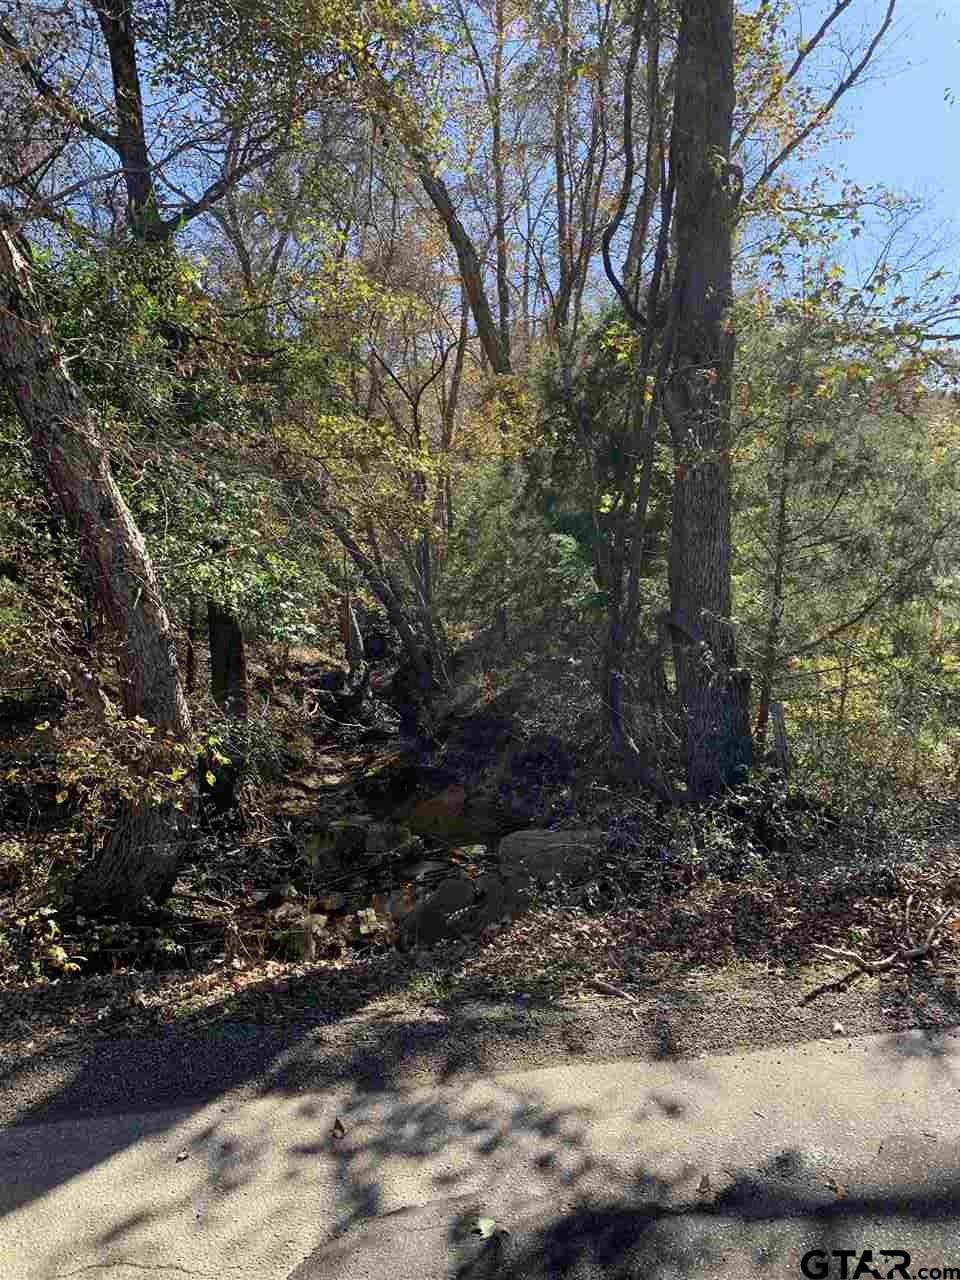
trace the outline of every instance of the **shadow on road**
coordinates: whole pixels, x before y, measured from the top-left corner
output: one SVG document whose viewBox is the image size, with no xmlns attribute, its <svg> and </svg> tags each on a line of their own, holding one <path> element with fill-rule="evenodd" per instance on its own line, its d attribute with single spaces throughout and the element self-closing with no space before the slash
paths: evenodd
<svg viewBox="0 0 960 1280">
<path fill-rule="evenodd" d="M 949 1261 L 930 1252 L 960 1214 L 960 1149 L 955 1126 L 960 1069 L 949 1039 L 916 1033 L 853 1045 L 847 1058 L 832 1044 L 790 1049 L 739 1058 L 648 1060 L 483 1077 L 485 1040 L 451 1042 L 451 1025 L 378 1026 L 372 1022 L 343 1044 L 323 1043 L 331 1028 L 302 1028 L 297 1033 L 221 1027 L 217 1036 L 164 1041 L 160 1059 L 141 1043 L 102 1047 L 33 1116 L 51 1123 L 17 1126 L 0 1133 L 1 1207 L 18 1240 L 30 1243 L 30 1268 L 0 1273 L 2 1280 L 62 1275 L 82 1265 L 134 1267 L 149 1259 L 211 1275 L 247 1267 L 252 1274 L 310 1280 L 378 1274 L 393 1280 L 457 1277 L 690 1277 L 720 1273 L 794 1275 L 806 1249 L 909 1248 L 929 1266 Z M 929 1132 L 900 1117 L 899 1100 L 920 1090 L 930 1115 L 948 1122 Z M 503 1031 L 521 1040 L 537 1032 L 536 1020 L 506 1011 Z M 863 1093 L 849 1123 L 835 1110 L 851 1088 Z M 203 1100 L 182 1103 L 185 1082 L 205 1087 Z M 418 1060 L 433 1066 L 429 1083 L 409 1075 Z M 810 1076 L 795 1097 L 790 1091 L 793 1070 Z"/>
</svg>

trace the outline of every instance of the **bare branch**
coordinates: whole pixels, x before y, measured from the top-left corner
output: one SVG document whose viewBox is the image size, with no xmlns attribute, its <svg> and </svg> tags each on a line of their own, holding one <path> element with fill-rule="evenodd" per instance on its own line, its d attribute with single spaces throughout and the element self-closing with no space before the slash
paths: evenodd
<svg viewBox="0 0 960 1280">
<path fill-rule="evenodd" d="M 35 60 L 5 23 L 0 22 L 0 47 L 6 49 L 12 62 L 41 97 L 61 119 L 77 127 L 88 136 L 119 153 L 120 143 L 118 136 L 101 127 L 87 112 L 79 108 L 60 95 L 44 76 Z"/>
<path fill-rule="evenodd" d="M 883 20 L 868 45 L 861 59 L 839 83 L 827 101 L 802 129 L 784 146 L 776 157 L 768 163 L 751 189 L 745 203 L 750 204 L 757 193 L 794 152 L 831 114 L 837 103 L 857 81 L 872 59 L 876 50 L 892 23 L 897 0 L 889 0 Z M 844 0 L 844 7 L 850 1 Z"/>
</svg>

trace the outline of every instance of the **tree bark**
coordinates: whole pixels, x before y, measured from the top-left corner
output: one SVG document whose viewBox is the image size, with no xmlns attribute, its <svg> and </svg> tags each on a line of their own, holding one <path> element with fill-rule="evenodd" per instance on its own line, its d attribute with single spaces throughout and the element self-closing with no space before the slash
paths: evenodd
<svg viewBox="0 0 960 1280">
<path fill-rule="evenodd" d="M 793 423 L 789 408 L 781 457 L 776 516 L 773 534 L 774 560 L 769 590 L 769 611 L 760 661 L 760 678 L 759 701 L 755 730 L 755 740 L 758 752 L 765 752 L 776 671 L 781 660 L 780 654 L 784 605 L 785 569 L 790 527 L 788 509 L 788 498 L 792 475 L 794 436 Z"/>
<path fill-rule="evenodd" d="M 506 227 L 506 197 L 504 151 L 502 135 L 503 113 L 503 72 L 506 23 L 503 0 L 496 0 L 494 17 L 495 25 L 493 60 L 494 60 L 491 109 L 492 115 L 492 159 L 494 182 L 495 228 L 500 347 L 509 368 L 511 362 L 511 325 L 508 269 L 509 261 Z"/>
<path fill-rule="evenodd" d="M 512 371 L 509 352 L 505 350 L 485 291 L 480 260 L 473 242 L 457 215 L 444 182 L 427 163 L 421 161 L 419 176 L 421 184 L 441 218 L 458 259 L 462 284 L 467 294 L 483 352 L 494 374 L 509 375 Z"/>
<path fill-rule="evenodd" d="M 108 5 L 94 0 L 94 7 L 109 54 L 117 121 L 116 150 L 122 166 L 128 201 L 127 218 L 134 238 L 141 241 L 167 242 L 172 236 L 173 228 L 164 228 L 160 219 L 152 167 L 147 146 L 142 96 L 131 5 L 128 0 L 109 0 Z"/>
<path fill-rule="evenodd" d="M 233 612 L 209 600 L 208 605 L 208 629 L 211 666 L 211 689 L 214 700 L 231 718 L 246 720 L 248 712 L 248 687 L 245 648 L 241 626 Z"/>
<path fill-rule="evenodd" d="M 248 715 L 248 683 L 245 646 L 241 625 L 233 612 L 208 599 L 207 605 L 209 646 L 211 666 L 211 691 L 215 701 L 230 720 L 244 723 Z M 243 761 L 236 758 L 236 744 L 223 753 L 229 756 L 229 764 L 205 761 L 203 773 L 213 773 L 214 781 L 211 785 L 204 775 L 200 791 L 211 799 L 217 816 L 223 816 L 235 807 L 237 784 L 243 772 Z"/>
<path fill-rule="evenodd" d="M 197 603 L 195 598 L 191 596 L 189 603 L 186 638 L 186 652 L 185 691 L 188 696 L 192 695 L 195 689 L 196 673 L 196 648 L 197 616 Z"/>
<path fill-rule="evenodd" d="M 85 561 L 90 567 L 97 599 L 121 640 L 122 701 L 126 717 L 142 716 L 156 731 L 158 756 L 163 750 L 161 735 L 168 734 L 183 742 L 190 734 L 190 718 L 180 681 L 173 633 L 146 545 L 114 480 L 93 414 L 56 348 L 33 283 L 29 248 L 7 219 L 0 215 L 0 377 L 12 396 L 29 435 L 34 462 L 79 535 Z M 173 813 L 163 807 L 127 806 L 99 855 L 77 881 L 76 896 L 88 911 L 106 907 L 128 909 L 146 896 L 160 901 L 169 893 L 179 866 L 181 843 Z"/>
<path fill-rule="evenodd" d="M 753 760 L 749 727 L 749 677 L 737 668 L 735 638 L 731 618 L 731 546 L 730 401 L 735 342 L 730 322 L 732 295 L 732 230 L 743 179 L 738 169 L 729 163 L 734 101 L 733 0 L 685 0 L 681 3 L 671 160 L 676 180 L 676 270 L 671 305 L 672 360 L 664 394 L 674 456 L 673 522 L 670 572 L 671 628 L 679 703 L 685 717 L 687 786 L 694 799 L 712 795 L 739 780 Z"/>
</svg>

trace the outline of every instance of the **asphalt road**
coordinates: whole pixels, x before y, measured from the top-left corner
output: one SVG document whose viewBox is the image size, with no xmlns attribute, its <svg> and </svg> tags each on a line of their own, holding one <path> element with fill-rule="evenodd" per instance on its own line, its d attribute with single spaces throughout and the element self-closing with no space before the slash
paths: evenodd
<svg viewBox="0 0 960 1280">
<path fill-rule="evenodd" d="M 50 1280 L 83 1275 L 129 1280 L 155 1275 L 263 1280 L 444 1280 L 448 1277 L 763 1277 L 885 1276 L 900 1263 L 912 1277 L 960 1274 L 960 1034 L 915 1032 L 815 1042 L 731 1055 L 563 1064 L 519 1071 L 412 1082 L 300 1076 L 277 1062 L 272 1083 L 144 1109 L 65 1111 L 0 1129 L 0 1280 Z"/>
</svg>

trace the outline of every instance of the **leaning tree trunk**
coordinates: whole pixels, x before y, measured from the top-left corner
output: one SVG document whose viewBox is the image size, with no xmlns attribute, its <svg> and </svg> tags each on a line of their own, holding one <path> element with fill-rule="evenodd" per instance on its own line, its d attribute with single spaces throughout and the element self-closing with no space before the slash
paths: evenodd
<svg viewBox="0 0 960 1280">
<path fill-rule="evenodd" d="M 671 308 L 672 361 L 663 393 L 674 453 L 673 521 L 670 570 L 672 635 L 678 696 L 685 720 L 687 785 L 692 797 L 711 796 L 740 778 L 753 759 L 749 723 L 749 677 L 736 666 L 735 638 L 731 618 L 731 532 L 730 401 L 735 342 L 730 320 L 732 297 L 732 234 L 742 182 L 740 170 L 729 162 L 734 101 L 734 0 L 684 0 L 681 4 L 671 159 L 676 182 L 676 266 Z"/>
<path fill-rule="evenodd" d="M 57 350 L 32 279 L 30 248 L 0 209 L 0 378 L 11 394 L 29 434 L 34 462 L 78 533 L 99 603 L 121 639 L 123 708 L 127 717 L 142 716 L 156 731 L 157 749 L 151 768 L 162 762 L 163 737 L 184 741 L 190 734 L 190 716 L 181 686 L 172 631 L 144 540 L 113 478 L 108 457 L 91 410 Z M 182 845 L 173 809 L 134 803 L 121 805 L 114 825 L 93 862 L 79 877 L 75 891 L 78 903 L 91 912 L 104 909 L 130 910 L 146 897 L 159 901 L 168 895 L 178 871 Z"/>
</svg>

